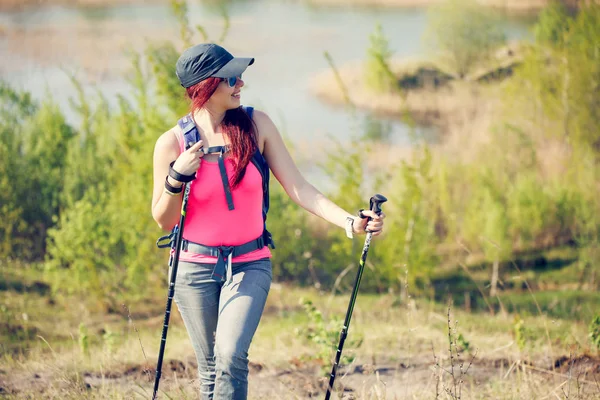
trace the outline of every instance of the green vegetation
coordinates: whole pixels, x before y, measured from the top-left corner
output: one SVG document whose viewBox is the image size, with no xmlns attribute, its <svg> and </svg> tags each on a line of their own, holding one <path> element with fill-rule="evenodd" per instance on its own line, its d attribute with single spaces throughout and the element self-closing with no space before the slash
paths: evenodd
<svg viewBox="0 0 600 400">
<path fill-rule="evenodd" d="M 446 0 L 432 7 L 429 13 L 429 22 L 425 36 L 426 40 L 437 52 L 441 52 L 449 68 L 460 77 L 464 77 L 483 61 L 487 59 L 492 51 L 497 49 L 506 40 L 498 21 L 494 16 L 493 11 L 473 0 Z"/>
<path fill-rule="evenodd" d="M 367 51 L 367 58 L 365 68 L 365 82 L 370 89 L 376 92 L 384 92 L 392 90 L 398 86 L 394 75 L 389 66 L 389 60 L 392 55 L 391 49 L 389 47 L 389 43 L 384 34 L 381 24 L 379 23 L 375 26 L 375 31 L 369 36 L 370 46 Z"/>
<path fill-rule="evenodd" d="M 426 146 L 416 145 L 411 158 L 377 171 L 367 170 L 362 160 L 376 154 L 376 146 L 360 146 L 356 140 L 337 145 L 322 164 L 323 170 L 337 186 L 327 195 L 349 211 L 364 207 L 368 192 L 375 190 L 387 194 L 387 235 L 374 246 L 368 259 L 378 273 L 365 275 L 364 290 L 399 291 L 408 284 L 414 294 L 432 294 L 441 299 L 448 290 L 463 295 L 462 289 L 451 285 L 443 289 L 436 284 L 446 274 L 460 276 L 468 258 L 479 257 L 477 264 L 485 271 L 485 277 L 474 280 L 467 274 L 461 278 L 472 286 L 494 286 L 494 290 L 511 290 L 502 284 L 512 277 L 494 278 L 507 264 L 562 245 L 572 249 L 575 273 L 565 277 L 570 282 L 577 280 L 579 290 L 597 290 L 600 223 L 600 202 L 594 189 L 600 181 L 598 156 L 600 136 L 599 58 L 596 41 L 600 37 L 599 6 L 586 6 L 572 16 L 556 5 L 540 15 L 535 43 L 529 46 L 524 62 L 507 82 L 503 107 L 485 141 L 470 151 L 468 161 L 459 155 L 445 155 Z M 164 286 L 166 255 L 156 249 L 154 242 L 161 233 L 150 215 L 152 152 L 156 137 L 170 127 L 188 107 L 171 70 L 181 45 L 168 43 L 149 46 L 143 54 L 132 54 L 131 88 L 135 101 L 120 96 L 117 109 L 110 109 L 105 98 L 85 96 L 81 87 L 71 106 L 79 113 L 80 125 L 70 125 L 51 97 L 36 103 L 29 94 L 17 92 L 4 83 L 0 87 L 0 192 L 3 218 L 0 222 L 0 248 L 2 257 L 44 261 L 44 270 L 51 282 L 52 292 L 84 295 L 88 303 L 105 310 L 118 309 L 123 299 L 141 300 Z M 355 265 L 359 240 L 347 241 L 340 232 L 322 224 L 292 203 L 277 183 L 272 185 L 272 210 L 267 221 L 279 247 L 274 253 L 274 272 L 277 280 L 332 287 L 340 274 Z M 372 69 L 385 78 L 389 51 L 379 29 L 372 37 Z M 184 22 L 187 10 L 180 7 L 177 15 Z M 511 294 L 502 293 L 489 301 L 496 302 Z M 548 152 L 550 147 L 561 150 L 556 157 Z M 184 44 L 190 32 L 181 30 Z"/>
<path fill-rule="evenodd" d="M 600 315 L 596 315 L 589 325 L 589 336 L 592 346 L 596 348 L 596 350 L 600 350 Z"/>
<path fill-rule="evenodd" d="M 313 344 L 312 348 L 315 349 L 308 356 L 302 357 L 306 360 L 315 362 L 320 365 L 323 376 L 328 376 L 331 371 L 330 359 L 337 349 L 339 338 L 339 333 L 343 324 L 343 318 L 339 315 L 326 321 L 323 316 L 322 312 L 315 306 L 311 300 L 301 298 L 300 303 L 309 319 L 308 325 L 295 329 L 298 335 L 305 338 Z M 344 347 L 344 351 L 340 360 L 340 365 L 347 365 L 352 363 L 355 358 L 352 351 L 361 346 L 362 340 L 354 338 L 347 340 Z"/>
<path fill-rule="evenodd" d="M 373 191 L 386 194 L 386 234 L 372 244 L 344 355 L 340 380 L 359 377 L 363 390 L 356 398 L 385 398 L 385 386 L 403 378 L 401 391 L 412 398 L 457 397 L 467 393 L 474 398 L 541 398 L 549 396 L 548 387 L 565 389 L 565 397 L 593 398 L 600 345 L 600 200 L 597 195 L 600 184 L 600 5 L 583 6 L 575 13 L 555 4 L 542 12 L 535 29 L 535 42 L 523 46 L 524 58 L 502 82 L 494 112 L 481 130 L 458 138 L 465 147 L 449 152 L 443 143 L 433 146 L 415 143 L 409 157 L 374 171 L 367 161 L 388 145 L 388 129 L 377 120 L 368 121 L 364 134 L 333 145 L 320 166 L 335 185 L 326 195 L 349 211 L 364 207 Z M 79 94 L 71 103 L 79 122 L 70 124 L 50 93 L 42 102 L 0 83 L 0 346 L 2 387 L 28 387 L 15 397 L 41 394 L 57 398 L 127 398 L 145 396 L 156 354 L 164 304 L 167 254 L 154 246 L 161 233 L 150 215 L 152 153 L 156 138 L 189 109 L 172 69 L 179 52 L 192 40 L 185 2 L 174 1 L 174 10 L 181 25 L 181 43 L 154 44 L 131 54 L 130 97 L 120 96 L 114 108 L 101 95 L 87 96 L 77 80 L 72 80 Z M 348 241 L 342 233 L 300 209 L 273 180 L 268 225 L 276 240 L 273 263 L 275 281 L 252 350 L 252 373 L 264 366 L 278 372 L 276 379 L 266 373 L 253 382 L 279 388 L 287 374 L 299 397 L 319 393 L 319 372 L 329 372 L 363 238 Z M 431 28 L 438 39 L 457 75 L 470 74 L 501 41 L 494 24 L 473 5 L 462 9 L 449 8 L 444 25 L 434 19 Z M 173 369 L 165 377 L 165 393 L 173 398 L 193 398 L 194 386 L 177 380 L 195 371 L 181 318 L 174 311 L 167 355 Z M 389 69 L 389 46 L 379 25 L 371 37 L 365 80 L 380 93 L 403 87 L 426 87 L 421 81 L 399 82 Z M 19 378 L 36 373 L 43 390 Z M 452 77 L 440 74 L 432 78 L 441 84 Z M 281 392 L 265 392 L 265 398 L 281 398 Z M 576 377 L 577 393 L 571 393 L 571 376 Z M 406 389 L 421 385 L 422 392 L 406 393 Z M 203 27 L 195 27 L 205 39 L 210 37 Z M 430 382 L 432 364 L 436 380 Z M 229 27 L 227 20 L 220 41 Z"/>
<path fill-rule="evenodd" d="M 520 358 L 532 359 L 574 345 L 586 353 L 598 348 L 600 229 L 600 88 L 600 55 L 597 44 L 600 37 L 600 6 L 590 4 L 571 14 L 558 5 L 547 9 L 540 15 L 534 42 L 526 46 L 524 60 L 504 82 L 493 120 L 475 137 L 460 137 L 462 143 L 475 143 L 451 154 L 442 146 L 415 144 L 410 157 L 375 171 L 363 160 L 378 156 L 378 147 L 386 142 L 385 128 L 371 123 L 365 136 L 334 144 L 320 167 L 335 185 L 326 195 L 349 211 L 364 208 L 369 195 L 376 191 L 388 196 L 386 234 L 371 247 L 359 299 L 367 314 L 357 307 L 351 340 L 365 339 L 355 351 L 364 358 L 385 352 L 398 341 L 390 327 L 376 322 L 397 318 L 407 343 L 401 352 L 430 351 L 430 338 L 445 339 L 450 328 L 450 352 L 456 355 L 483 347 L 496 347 L 495 335 L 514 342 Z M 79 95 L 71 103 L 80 123 L 71 125 L 50 95 L 40 102 L 4 83 L 0 85 L 0 230 L 0 340 L 6 360 L 19 359 L 38 342 L 41 351 L 66 349 L 85 365 L 93 362 L 91 354 L 101 354 L 103 364 L 125 359 L 123 347 L 135 348 L 142 340 L 124 326 L 123 304 L 135 305 L 140 318 L 161 313 L 165 286 L 167 254 L 154 247 L 160 232 L 150 214 L 152 154 L 156 138 L 189 108 L 172 71 L 177 55 L 190 39 L 185 6 L 177 1 L 177 14 L 183 25 L 181 43 L 152 44 L 141 53 L 133 52 L 129 79 L 133 100 L 121 96 L 113 109 L 102 96 L 88 97 L 74 79 Z M 286 300 L 275 306 L 277 320 L 262 328 L 271 340 L 283 327 L 302 327 L 281 346 L 295 349 L 299 364 L 312 362 L 326 370 L 341 326 L 333 315 L 343 316 L 345 298 L 328 306 L 315 305 L 325 292 L 344 293 L 357 263 L 362 239 L 347 240 L 342 233 L 300 209 L 274 180 L 268 224 L 277 244 L 273 260 L 275 281 L 323 289 L 301 307 Z M 458 75 L 468 74 L 499 41 L 493 30 L 479 35 L 458 28 L 437 34 L 460 39 L 484 38 L 447 49 Z M 366 79 L 374 90 L 390 91 L 395 84 L 389 66 L 390 50 L 379 26 L 371 38 Z M 450 297 L 461 318 L 461 332 L 449 327 L 443 306 Z M 450 27 L 475 21 L 477 33 L 494 25 L 478 24 L 486 19 L 448 14 Z M 381 330 L 380 341 L 362 335 L 365 321 Z M 81 373 L 67 368 L 65 378 L 81 389 Z M 51 311 L 63 319 L 61 327 L 43 316 Z M 431 337 L 413 337 L 417 326 Z M 469 313 L 488 312 L 485 319 Z M 281 355 L 275 362 L 284 363 L 289 357 Z"/>
</svg>

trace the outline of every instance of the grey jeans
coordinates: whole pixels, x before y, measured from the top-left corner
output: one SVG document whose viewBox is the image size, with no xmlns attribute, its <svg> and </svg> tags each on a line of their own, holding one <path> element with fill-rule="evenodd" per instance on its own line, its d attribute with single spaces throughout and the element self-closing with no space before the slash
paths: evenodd
<svg viewBox="0 0 600 400">
<path fill-rule="evenodd" d="M 205 400 L 246 400 L 248 389 L 248 351 L 262 314 L 270 287 L 272 278 L 271 260 L 267 258 L 255 261 L 233 264 L 233 280 L 230 284 L 218 283 L 210 278 L 215 264 L 180 262 L 178 268 L 174 299 L 184 322 L 197 358 L 200 383 L 200 399 Z"/>
</svg>

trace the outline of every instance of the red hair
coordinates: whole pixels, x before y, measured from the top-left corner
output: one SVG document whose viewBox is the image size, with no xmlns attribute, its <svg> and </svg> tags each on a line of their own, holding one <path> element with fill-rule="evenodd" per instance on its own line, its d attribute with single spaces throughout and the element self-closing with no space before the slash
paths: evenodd
<svg viewBox="0 0 600 400">
<path fill-rule="evenodd" d="M 240 107 L 235 109 L 227 110 L 221 124 L 221 128 L 224 134 L 228 137 L 231 144 L 232 157 L 234 164 L 234 172 L 230 180 L 232 187 L 236 187 L 240 182 L 245 174 L 246 168 L 257 148 L 257 142 L 255 125 L 243 109 Z M 186 89 L 187 94 L 191 101 L 191 114 L 202 108 L 216 90 L 221 80 L 220 78 L 209 78 Z"/>
</svg>

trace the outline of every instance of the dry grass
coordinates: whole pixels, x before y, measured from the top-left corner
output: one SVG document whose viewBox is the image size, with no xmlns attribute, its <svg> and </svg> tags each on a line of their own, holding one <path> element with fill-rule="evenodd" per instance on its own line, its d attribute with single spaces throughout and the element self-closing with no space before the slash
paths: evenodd
<svg viewBox="0 0 600 400">
<path fill-rule="evenodd" d="M 472 314 L 453 308 L 447 316 L 447 310 L 423 300 L 403 302 L 395 295 L 376 296 L 360 294 L 350 330 L 350 339 L 363 338 L 363 344 L 357 349 L 345 348 L 343 354 L 354 354 L 356 358 L 352 365 L 344 365 L 336 382 L 346 388 L 346 398 L 361 399 L 409 398 L 414 399 L 451 399 L 456 384 L 462 391 L 462 399 L 565 398 L 561 390 L 570 388 L 570 398 L 594 399 L 600 392 L 594 381 L 600 379 L 600 361 L 591 356 L 585 359 L 584 349 L 569 345 L 586 342 L 586 326 L 578 322 L 552 321 L 543 316 L 524 318 L 536 338 L 525 350 L 519 350 L 513 336 L 513 322 L 511 316 Z M 82 355 L 75 326 L 63 327 L 73 338 L 59 342 L 39 338 L 23 355 L 3 355 L 0 371 L 0 387 L 8 399 L 49 398 L 133 399 L 149 397 L 159 342 L 162 314 L 147 319 L 137 318 L 133 323 L 124 318 L 105 327 L 117 333 L 117 344 L 111 351 L 99 337 L 102 331 L 90 330 L 90 337 L 94 339 L 88 356 Z M 296 329 L 307 324 L 307 317 L 300 309 L 297 299 L 304 297 L 313 300 L 327 318 L 344 315 L 349 295 L 330 297 L 327 293 L 273 284 L 264 316 L 250 351 L 250 399 L 302 399 L 322 396 L 326 381 L 320 372 L 320 365 L 305 359 L 317 350 L 316 346 L 296 334 Z M 170 328 L 161 387 L 171 398 L 195 398 L 196 376 L 193 353 L 179 315 L 175 311 Z M 450 360 L 448 346 L 449 334 L 454 339 L 460 332 L 470 344 L 467 352 L 458 341 L 459 352 Z M 450 374 L 453 368 L 457 379 L 462 363 L 462 383 Z M 96 319 L 99 327 L 105 316 L 95 315 Z M 551 345 L 545 338 L 546 326 Z M 55 315 L 53 319 L 60 320 L 63 316 Z M 138 337 L 132 323 L 140 332 Z M 553 361 L 561 357 L 560 364 Z"/>
</svg>

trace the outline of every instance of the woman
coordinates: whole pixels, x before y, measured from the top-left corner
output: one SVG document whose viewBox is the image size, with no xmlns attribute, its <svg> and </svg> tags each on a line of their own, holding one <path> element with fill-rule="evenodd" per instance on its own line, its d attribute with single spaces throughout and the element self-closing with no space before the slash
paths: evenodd
<svg viewBox="0 0 600 400">
<path fill-rule="evenodd" d="M 151 214 L 162 229 L 171 230 L 179 221 L 184 181 L 192 181 L 185 222 L 184 237 L 175 289 L 175 300 L 183 319 L 197 358 L 202 399 L 247 399 L 248 350 L 263 311 L 272 278 L 268 235 L 264 236 L 262 174 L 251 160 L 258 150 L 291 199 L 310 212 L 344 229 L 349 236 L 370 231 L 376 236 L 382 233 L 384 216 L 365 210 L 360 217 L 354 217 L 333 203 L 305 180 L 296 167 L 276 127 L 264 112 L 257 111 L 252 114 L 240 106 L 240 92 L 244 84 L 241 75 L 255 60 L 250 58 L 235 58 L 223 48 L 214 44 L 202 44 L 187 49 L 177 61 L 176 72 L 191 101 L 190 120 L 198 130 L 201 140 L 185 149 L 182 129 L 179 125 L 162 134 L 156 143 L 154 157 L 154 185 Z M 207 149 L 222 146 L 219 154 L 211 154 Z"/>
</svg>

